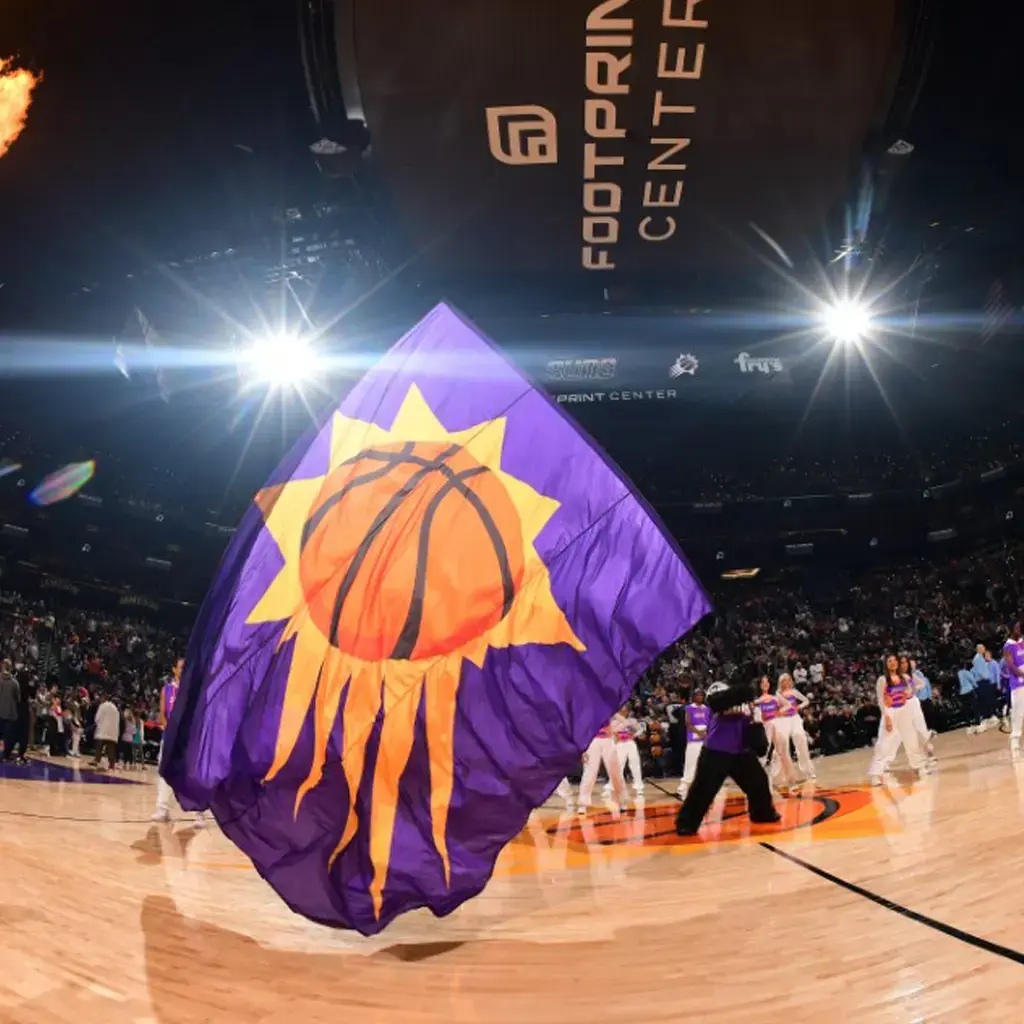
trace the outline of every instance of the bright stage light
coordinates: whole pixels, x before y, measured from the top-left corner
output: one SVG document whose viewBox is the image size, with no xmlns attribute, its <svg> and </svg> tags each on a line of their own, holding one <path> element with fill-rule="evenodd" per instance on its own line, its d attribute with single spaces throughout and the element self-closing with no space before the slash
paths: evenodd
<svg viewBox="0 0 1024 1024">
<path fill-rule="evenodd" d="M 825 309 L 822 320 L 826 331 L 834 340 L 847 344 L 854 344 L 862 340 L 870 331 L 872 320 L 870 309 L 862 303 L 854 300 L 842 300 Z"/>
<path fill-rule="evenodd" d="M 273 335 L 256 341 L 246 354 L 245 361 L 253 377 L 257 381 L 277 387 L 295 387 L 311 379 L 317 370 L 319 362 L 317 354 L 309 341 L 289 335 Z"/>
</svg>

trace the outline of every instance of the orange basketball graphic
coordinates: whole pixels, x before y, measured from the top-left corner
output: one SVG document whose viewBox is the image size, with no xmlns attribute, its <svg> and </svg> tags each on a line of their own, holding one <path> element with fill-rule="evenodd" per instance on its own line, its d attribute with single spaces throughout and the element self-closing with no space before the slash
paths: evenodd
<svg viewBox="0 0 1024 1024">
<path fill-rule="evenodd" d="M 447 655 L 500 622 L 510 611 L 524 573 L 522 529 L 516 508 L 498 477 L 457 443 L 407 442 L 370 447 L 345 461 L 326 477 L 302 531 L 299 574 L 310 617 L 334 647 L 363 661 L 416 660 Z"/>
</svg>

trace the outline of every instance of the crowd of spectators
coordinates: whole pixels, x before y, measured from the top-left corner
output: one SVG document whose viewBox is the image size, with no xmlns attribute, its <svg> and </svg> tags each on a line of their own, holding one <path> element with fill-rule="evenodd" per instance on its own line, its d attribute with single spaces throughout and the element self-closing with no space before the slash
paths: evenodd
<svg viewBox="0 0 1024 1024">
<path fill-rule="evenodd" d="M 30 600 L 13 591 L 0 591 L 0 660 L 17 682 L 17 725 L 4 736 L 17 738 L 4 749 L 4 758 L 23 760 L 30 749 L 77 762 L 90 752 L 95 756 L 94 732 L 96 712 L 105 699 L 113 702 L 119 713 L 117 764 L 125 768 L 142 768 L 155 761 L 161 735 L 158 721 L 160 685 L 183 646 L 183 638 L 146 623 L 130 619 L 116 619 L 83 610 L 63 611 L 57 614 L 42 600 Z"/>
<path fill-rule="evenodd" d="M 740 598 L 735 590 L 718 595 L 719 612 L 670 649 L 644 677 L 634 700 L 634 714 L 645 724 L 647 764 L 653 774 L 680 775 L 684 743 L 681 706 L 715 679 L 767 677 L 774 683 L 782 672 L 789 672 L 811 703 L 803 718 L 815 754 L 837 753 L 870 745 L 877 735 L 879 719 L 875 685 L 887 652 L 912 657 L 933 685 L 929 724 L 939 732 L 970 722 L 972 707 L 960 695 L 959 670 L 970 668 L 980 643 L 998 659 L 1009 630 L 1024 608 L 1020 571 L 1024 548 L 981 552 L 973 557 L 941 565 L 921 564 L 858 576 L 831 575 L 817 579 L 806 573 L 753 586 Z"/>
<path fill-rule="evenodd" d="M 1019 547 L 979 553 L 957 563 L 912 565 L 881 572 L 816 576 L 807 569 L 751 584 L 727 585 L 714 599 L 719 610 L 664 654 L 639 682 L 633 712 L 645 723 L 647 772 L 663 775 L 679 775 L 684 744 L 681 705 L 716 679 L 776 677 L 789 671 L 810 702 L 804 725 L 816 754 L 831 754 L 870 745 L 877 734 L 879 715 L 874 686 L 885 654 L 893 652 L 913 658 L 932 682 L 931 723 L 939 731 L 962 724 L 969 710 L 959 696 L 958 671 L 969 667 L 980 643 L 998 655 L 1010 625 L 1021 616 L 1020 564 L 1024 550 Z M 104 698 L 112 699 L 120 713 L 118 762 L 128 767 L 154 761 L 158 743 L 159 687 L 184 647 L 185 637 L 131 618 L 115 619 L 80 610 L 54 612 L 43 602 L 5 591 L 0 594 L 0 658 L 9 661 L 20 690 L 19 731 L 28 746 L 74 759 L 90 751 L 95 711 Z"/>
</svg>

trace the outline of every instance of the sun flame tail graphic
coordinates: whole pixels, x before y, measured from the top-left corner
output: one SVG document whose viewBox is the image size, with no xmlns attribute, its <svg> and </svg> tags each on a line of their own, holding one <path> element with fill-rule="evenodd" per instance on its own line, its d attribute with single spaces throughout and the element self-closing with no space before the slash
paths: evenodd
<svg viewBox="0 0 1024 1024">
<path fill-rule="evenodd" d="M 25 69 L 13 69 L 11 59 L 0 58 L 0 157 L 5 155 L 24 129 L 34 90 L 42 78 Z"/>
</svg>

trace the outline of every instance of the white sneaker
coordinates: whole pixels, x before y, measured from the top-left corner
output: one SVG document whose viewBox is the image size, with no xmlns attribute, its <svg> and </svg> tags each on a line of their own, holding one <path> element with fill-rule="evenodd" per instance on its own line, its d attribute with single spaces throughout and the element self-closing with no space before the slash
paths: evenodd
<svg viewBox="0 0 1024 1024">
<path fill-rule="evenodd" d="M 194 827 L 199 828 L 205 828 L 209 822 L 205 812 L 197 812 L 194 823 Z"/>
<path fill-rule="evenodd" d="M 881 775 L 869 775 L 869 781 L 872 787 L 879 787 L 883 785 L 883 779 Z"/>
<path fill-rule="evenodd" d="M 171 820 L 169 812 L 165 810 L 158 810 L 151 816 L 150 821 L 155 822 L 166 823 Z"/>
<path fill-rule="evenodd" d="M 972 725 L 967 727 L 966 732 L 967 735 L 972 735 L 977 733 L 978 729 L 977 727 Z"/>
<path fill-rule="evenodd" d="M 985 732 L 987 728 L 987 720 L 983 721 L 977 726 L 976 731 L 978 734 Z"/>
</svg>

